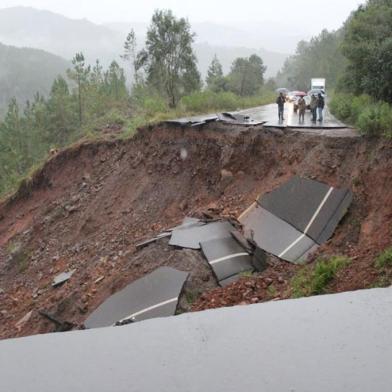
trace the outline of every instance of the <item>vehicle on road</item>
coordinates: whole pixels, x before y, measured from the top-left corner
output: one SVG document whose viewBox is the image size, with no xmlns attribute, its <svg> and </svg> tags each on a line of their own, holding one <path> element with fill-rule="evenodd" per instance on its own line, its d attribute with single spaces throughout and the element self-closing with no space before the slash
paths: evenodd
<svg viewBox="0 0 392 392">
<path fill-rule="evenodd" d="M 326 79 L 324 78 L 312 78 L 311 81 L 311 90 L 323 90 L 325 93 L 326 87 Z"/>
</svg>

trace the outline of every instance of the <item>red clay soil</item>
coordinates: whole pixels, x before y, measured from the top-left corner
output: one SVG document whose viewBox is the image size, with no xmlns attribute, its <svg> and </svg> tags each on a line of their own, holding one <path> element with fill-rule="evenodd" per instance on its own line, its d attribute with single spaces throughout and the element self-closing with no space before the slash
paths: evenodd
<svg viewBox="0 0 392 392">
<path fill-rule="evenodd" d="M 270 191 L 296 174 L 338 186 L 348 186 L 354 191 L 354 200 L 349 212 L 331 240 L 318 250 L 320 255 L 342 254 L 352 257 L 353 262 L 341 272 L 331 287 L 331 291 L 343 291 L 369 287 L 379 279 L 379 273 L 374 267 L 375 256 L 392 243 L 392 144 L 384 141 L 360 138 L 331 138 L 288 131 L 233 127 L 213 124 L 202 128 L 183 129 L 160 126 L 143 129 L 131 140 L 98 141 L 81 144 L 60 152 L 49 160 L 44 167 L 12 197 L 0 203 L 0 338 L 7 338 L 54 331 L 57 326 L 41 316 L 39 311 L 48 313 L 61 321 L 72 323 L 77 328 L 96 307 L 112 293 L 162 265 L 169 265 L 192 273 L 180 303 L 180 311 L 199 310 L 221 306 L 252 303 L 290 297 L 290 278 L 299 267 L 276 260 L 260 276 L 240 280 L 225 288 L 219 288 L 210 269 L 198 252 L 174 249 L 163 240 L 140 251 L 136 251 L 135 244 L 179 223 L 185 215 L 196 216 L 209 209 L 223 217 L 239 215 L 260 194 Z M 72 269 L 77 269 L 71 279 L 59 288 L 53 288 L 50 283 L 57 274 Z"/>
</svg>

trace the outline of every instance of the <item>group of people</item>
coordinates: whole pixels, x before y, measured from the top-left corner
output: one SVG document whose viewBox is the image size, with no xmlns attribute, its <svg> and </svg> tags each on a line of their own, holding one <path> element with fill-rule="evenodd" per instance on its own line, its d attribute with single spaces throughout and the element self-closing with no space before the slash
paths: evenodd
<svg viewBox="0 0 392 392">
<path fill-rule="evenodd" d="M 325 105 L 325 101 L 323 96 L 320 92 L 317 96 L 312 93 L 310 104 L 310 108 L 312 116 L 312 122 L 315 123 L 318 121 L 321 122 L 323 121 L 323 112 Z M 284 105 L 286 101 L 285 95 L 281 92 L 278 97 L 276 101 L 278 108 L 278 112 L 279 122 L 283 122 L 284 118 Z M 305 117 L 305 113 L 307 106 L 306 102 L 304 97 L 300 97 L 297 103 L 298 107 L 299 119 L 299 123 L 304 123 Z"/>
</svg>

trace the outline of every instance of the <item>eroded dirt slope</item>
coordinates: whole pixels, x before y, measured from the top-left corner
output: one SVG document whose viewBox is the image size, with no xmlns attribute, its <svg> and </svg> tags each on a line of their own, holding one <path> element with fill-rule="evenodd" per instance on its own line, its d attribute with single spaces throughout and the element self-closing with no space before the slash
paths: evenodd
<svg viewBox="0 0 392 392">
<path fill-rule="evenodd" d="M 339 291 L 368 287 L 379 277 L 373 266 L 375 256 L 392 242 L 392 144 L 380 141 L 358 138 L 330 138 L 287 131 L 209 125 L 199 129 L 184 129 L 161 126 L 141 130 L 134 139 L 125 141 L 106 141 L 86 143 L 61 152 L 52 158 L 39 173 L 14 196 L 0 204 L 0 337 L 4 338 L 53 331 L 56 327 L 37 312 L 44 311 L 63 321 L 78 325 L 110 294 L 163 264 L 192 272 L 180 305 L 180 311 L 187 311 L 196 299 L 195 310 L 218 306 L 257 302 L 291 295 L 288 281 L 298 267 L 282 262 L 272 264 L 259 278 L 243 279 L 224 289 L 218 288 L 210 269 L 198 252 L 170 248 L 166 239 L 137 252 L 134 244 L 180 222 L 185 215 L 197 216 L 208 209 L 223 216 L 238 216 L 258 195 L 271 190 L 295 174 L 316 179 L 334 186 L 348 186 L 355 192 L 353 205 L 332 239 L 320 249 L 319 254 L 344 254 L 353 258 L 353 263 L 339 274 L 332 290 Z M 75 268 L 76 272 L 70 280 L 59 288 L 51 288 L 51 281 L 59 272 Z M 267 290 L 273 281 L 276 292 Z"/>
</svg>

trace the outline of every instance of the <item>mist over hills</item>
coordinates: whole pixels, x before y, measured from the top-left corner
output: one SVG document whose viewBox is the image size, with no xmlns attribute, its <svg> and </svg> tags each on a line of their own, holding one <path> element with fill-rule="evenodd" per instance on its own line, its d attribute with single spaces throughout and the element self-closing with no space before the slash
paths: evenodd
<svg viewBox="0 0 392 392">
<path fill-rule="evenodd" d="M 70 63 L 62 58 L 42 50 L 27 48 L 20 48 L 4 45 L 0 43 L 0 117 L 3 113 L 14 96 L 20 104 L 24 104 L 28 99 L 31 100 L 37 92 L 46 96 L 49 92 L 53 81 L 59 74 L 64 74 Z"/>
<path fill-rule="evenodd" d="M 88 62 L 94 63 L 97 58 L 106 66 L 114 59 L 119 61 L 119 56 L 122 52 L 123 43 L 128 32 L 133 28 L 136 32 L 138 44 L 142 46 L 144 42 L 148 24 L 135 22 L 100 25 L 95 24 L 85 19 L 78 20 L 70 19 L 52 12 L 25 7 L 15 7 L 11 8 L 0 9 L 0 42 L 9 45 L 42 49 L 70 60 L 76 52 L 83 52 Z M 215 53 L 219 56 L 225 70 L 228 71 L 232 62 L 236 57 L 245 56 L 256 53 L 262 57 L 267 67 L 267 76 L 274 76 L 281 67 L 287 55 L 263 49 L 261 42 L 266 41 L 266 33 L 250 33 L 240 29 L 209 23 L 194 23 L 191 29 L 197 33 L 195 49 L 199 62 L 200 71 L 204 76 Z"/>
</svg>

